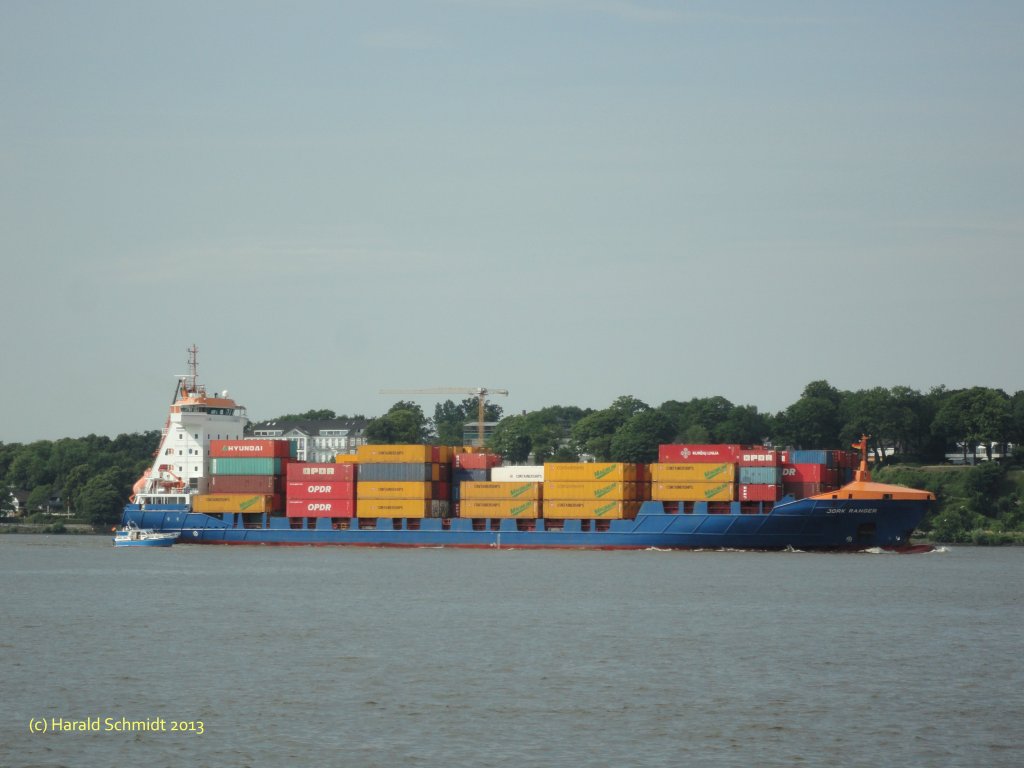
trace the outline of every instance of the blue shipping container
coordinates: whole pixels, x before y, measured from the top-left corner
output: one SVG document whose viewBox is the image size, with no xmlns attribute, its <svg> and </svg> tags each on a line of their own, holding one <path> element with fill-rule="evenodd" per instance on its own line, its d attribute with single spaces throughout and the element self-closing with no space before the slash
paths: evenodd
<svg viewBox="0 0 1024 768">
<path fill-rule="evenodd" d="M 794 464 L 817 464 L 824 465 L 829 467 L 834 466 L 830 462 L 832 452 L 823 450 L 795 450 L 790 452 L 790 461 Z"/>
<path fill-rule="evenodd" d="M 432 478 L 432 464 L 426 463 L 366 463 L 358 465 L 358 481 L 375 482 L 430 482 Z"/>
<path fill-rule="evenodd" d="M 777 485 L 782 483 L 782 467 L 756 466 L 744 466 L 739 468 L 739 482 L 742 484 L 756 484 Z"/>
</svg>

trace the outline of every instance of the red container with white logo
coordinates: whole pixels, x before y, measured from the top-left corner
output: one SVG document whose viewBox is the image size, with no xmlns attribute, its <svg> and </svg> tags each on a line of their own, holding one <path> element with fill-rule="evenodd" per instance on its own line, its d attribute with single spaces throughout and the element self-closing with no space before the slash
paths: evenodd
<svg viewBox="0 0 1024 768">
<path fill-rule="evenodd" d="M 355 517 L 356 503 L 354 499 L 298 499 L 288 498 L 286 505 L 286 517 Z"/>
<path fill-rule="evenodd" d="M 288 499 L 305 499 L 309 500 L 322 499 L 356 499 L 356 483 L 349 481 L 338 481 L 307 479 L 308 480 L 288 481 L 286 491 Z"/>
<path fill-rule="evenodd" d="M 793 464 L 783 463 L 782 468 L 783 482 L 787 484 L 792 483 L 820 483 L 825 482 L 826 466 L 819 464 Z"/>
<path fill-rule="evenodd" d="M 289 482 L 321 480 L 325 481 L 352 482 L 356 480 L 359 465 L 352 463 L 290 463 L 287 468 L 287 478 Z"/>
<path fill-rule="evenodd" d="M 291 443 L 287 440 L 210 440 L 209 457 L 217 458 L 289 458 L 291 454 Z"/>
<path fill-rule="evenodd" d="M 739 455 L 739 462 L 740 466 L 778 466 L 780 462 L 779 452 L 775 450 L 762 448 L 744 448 Z"/>
<path fill-rule="evenodd" d="M 659 463 L 737 463 L 741 450 L 741 446 L 737 444 L 664 444 L 659 446 Z"/>
<path fill-rule="evenodd" d="M 739 500 L 744 501 L 777 501 L 782 495 L 782 487 L 778 485 L 750 484 L 739 484 Z"/>
</svg>

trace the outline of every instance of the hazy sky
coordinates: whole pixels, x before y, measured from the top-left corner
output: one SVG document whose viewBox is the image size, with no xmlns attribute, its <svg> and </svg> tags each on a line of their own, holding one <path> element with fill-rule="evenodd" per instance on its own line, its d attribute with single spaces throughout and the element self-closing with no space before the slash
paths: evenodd
<svg viewBox="0 0 1024 768">
<path fill-rule="evenodd" d="M 211 390 L 227 388 L 255 420 L 317 407 L 378 416 L 394 401 L 381 387 L 507 387 L 506 414 L 560 403 L 601 408 L 626 393 L 652 404 L 714 394 L 770 412 L 789 406 L 812 379 L 852 390 L 874 386 L 1024 388 L 1022 284 L 1024 273 L 1024 4 L 1018 2 L 646 2 L 627 0 L 471 0 L 444 2 L 24 2 L 0 1 L 0 247 L 4 267 L 0 440 L 6 442 L 159 429 L 191 343 L 199 345 L 200 378 Z"/>
</svg>

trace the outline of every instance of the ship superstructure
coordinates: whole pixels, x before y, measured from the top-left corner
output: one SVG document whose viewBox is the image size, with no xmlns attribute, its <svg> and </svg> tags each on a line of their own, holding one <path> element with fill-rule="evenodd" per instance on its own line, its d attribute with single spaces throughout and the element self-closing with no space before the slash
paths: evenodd
<svg viewBox="0 0 1024 768">
<path fill-rule="evenodd" d="M 179 375 L 174 396 L 153 463 L 133 486 L 133 502 L 143 507 L 189 504 L 191 495 L 207 492 L 211 468 L 209 445 L 211 440 L 241 439 L 248 421 L 245 408 L 229 398 L 227 391 L 208 394 L 205 386 L 198 383 L 197 347 L 193 345 L 188 350 L 188 374 Z"/>
</svg>

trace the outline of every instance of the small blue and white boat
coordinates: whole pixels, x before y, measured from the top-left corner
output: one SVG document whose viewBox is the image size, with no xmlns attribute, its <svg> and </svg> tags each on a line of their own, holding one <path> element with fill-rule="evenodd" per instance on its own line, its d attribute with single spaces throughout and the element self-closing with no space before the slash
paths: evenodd
<svg viewBox="0 0 1024 768">
<path fill-rule="evenodd" d="M 116 531 L 113 540 L 114 547 L 170 547 L 178 537 L 176 533 L 157 532 L 151 529 L 140 528 L 131 520 L 121 529 Z"/>
</svg>

